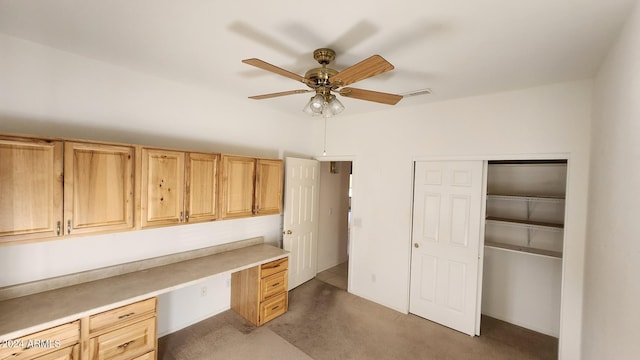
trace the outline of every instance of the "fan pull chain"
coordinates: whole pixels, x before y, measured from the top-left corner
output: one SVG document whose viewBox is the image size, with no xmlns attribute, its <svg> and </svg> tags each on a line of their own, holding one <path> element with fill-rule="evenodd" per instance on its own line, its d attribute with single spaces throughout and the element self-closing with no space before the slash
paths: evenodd
<svg viewBox="0 0 640 360">
<path fill-rule="evenodd" d="M 324 135 L 323 152 L 323 156 L 327 156 L 326 147 L 327 127 L 327 117 L 324 117 Z"/>
</svg>

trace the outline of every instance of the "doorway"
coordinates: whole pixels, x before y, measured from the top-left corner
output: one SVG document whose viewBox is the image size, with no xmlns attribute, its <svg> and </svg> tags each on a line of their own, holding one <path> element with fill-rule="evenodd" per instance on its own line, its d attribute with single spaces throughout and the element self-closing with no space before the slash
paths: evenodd
<svg viewBox="0 0 640 360">
<path fill-rule="evenodd" d="M 319 224 L 318 241 L 317 279 L 348 291 L 348 267 L 351 208 L 352 182 L 352 161 L 320 161 L 320 192 L 318 210 L 318 220 Z"/>
</svg>

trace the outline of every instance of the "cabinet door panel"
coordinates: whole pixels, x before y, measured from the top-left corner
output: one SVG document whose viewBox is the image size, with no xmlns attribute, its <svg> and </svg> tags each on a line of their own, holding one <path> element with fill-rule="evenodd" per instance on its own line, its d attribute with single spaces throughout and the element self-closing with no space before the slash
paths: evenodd
<svg viewBox="0 0 640 360">
<path fill-rule="evenodd" d="M 223 218 L 243 217 L 252 216 L 253 212 L 255 169 L 255 159 L 242 157 L 228 156 L 223 156 L 222 171 L 223 200 L 222 211 Z"/>
<path fill-rule="evenodd" d="M 184 194 L 184 164 L 185 154 L 182 152 L 163 150 L 148 149 L 142 148 L 142 160 L 141 221 L 142 227 L 176 224 L 180 223 L 183 216 Z"/>
<path fill-rule="evenodd" d="M 132 359 L 145 353 L 155 350 L 156 342 L 156 318 L 154 317 L 104 334 L 90 339 L 89 342 L 89 358 L 93 360 L 121 360 Z"/>
<path fill-rule="evenodd" d="M 279 214 L 282 209 L 283 174 L 283 162 L 280 160 L 269 160 L 261 159 L 257 161 L 256 199 L 257 214 Z"/>
<path fill-rule="evenodd" d="M 58 350 L 46 355 L 37 358 L 34 360 L 76 360 L 80 359 L 79 354 L 79 345 L 75 345 L 69 347 Z"/>
<path fill-rule="evenodd" d="M 188 216 L 187 222 L 198 222 L 215 220 L 218 216 L 217 205 L 218 200 L 217 193 L 217 181 L 219 156 L 216 154 L 189 153 L 188 157 L 186 173 L 187 181 L 186 179 L 187 186 L 186 191 L 187 195 L 185 208 Z"/>
<path fill-rule="evenodd" d="M 11 346 L 0 347 L 0 359 L 5 360 L 12 359 L 28 359 L 41 358 L 39 356 L 50 353 L 57 348 L 66 348 L 77 344 L 80 338 L 80 329 L 79 322 L 76 321 L 71 323 L 65 324 L 51 328 L 35 333 L 23 336 L 13 340 Z M 64 358 L 60 353 L 58 357 L 54 356 L 51 359 Z M 44 358 L 49 359 L 49 357 Z"/>
<path fill-rule="evenodd" d="M 106 230 L 124 230 L 133 228 L 133 211 L 134 207 L 133 188 L 133 181 L 134 147 L 81 143 L 65 143 L 65 231 L 70 234 Z"/>
<path fill-rule="evenodd" d="M 0 242 L 8 242 L 58 236 L 58 224 L 62 223 L 63 184 L 62 179 L 62 157 L 63 147 L 61 142 L 51 142 L 32 139 L 16 139 L 8 137 L 0 137 Z"/>
</svg>

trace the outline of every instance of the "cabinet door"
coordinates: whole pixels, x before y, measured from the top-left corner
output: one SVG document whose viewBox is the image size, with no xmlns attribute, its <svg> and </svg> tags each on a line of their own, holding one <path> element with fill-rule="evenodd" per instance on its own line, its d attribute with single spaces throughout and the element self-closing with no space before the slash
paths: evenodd
<svg viewBox="0 0 640 360">
<path fill-rule="evenodd" d="M 217 154 L 189 153 L 186 168 L 186 193 L 185 218 L 187 222 L 196 222 L 211 221 L 217 219 L 218 215 L 217 206 L 218 200 L 217 193 L 218 181 L 217 183 L 219 157 Z"/>
<path fill-rule="evenodd" d="M 222 218 L 246 217 L 252 216 L 254 209 L 253 205 L 254 199 L 255 163 L 255 159 L 235 156 L 223 156 L 222 165 L 222 178 L 221 182 L 223 191 L 222 200 Z"/>
<path fill-rule="evenodd" d="M 184 193 L 184 166 L 185 156 L 184 152 L 143 148 L 141 156 L 142 160 L 141 171 L 141 227 L 147 227 L 176 224 L 180 223 L 183 219 Z"/>
<path fill-rule="evenodd" d="M 134 186 L 133 169 L 135 151 L 133 147 L 83 143 L 66 142 L 65 147 L 65 167 L 64 183 L 65 213 L 64 232 L 70 234 L 112 230 L 125 230 L 133 228 L 134 195 L 133 190 Z"/>
<path fill-rule="evenodd" d="M 114 330 L 89 339 L 89 359 L 94 360 L 122 360 L 133 359 L 144 354 L 155 350 L 157 338 L 156 327 L 156 318 L 153 317 L 148 319 L 120 328 Z"/>
<path fill-rule="evenodd" d="M 5 137 L 0 137 L 0 243 L 4 243 L 48 237 L 54 237 L 59 235 L 59 229 L 62 225 L 63 184 L 62 177 L 63 146 L 61 142 Z"/>
<path fill-rule="evenodd" d="M 257 161 L 256 184 L 256 210 L 257 214 L 278 214 L 282 211 L 283 179 L 283 164 L 282 160 L 271 160 L 259 159 Z"/>
<path fill-rule="evenodd" d="M 40 357 L 35 358 L 34 360 L 80 360 L 79 351 L 79 345 L 75 345 L 65 348 L 61 349 Z"/>
</svg>

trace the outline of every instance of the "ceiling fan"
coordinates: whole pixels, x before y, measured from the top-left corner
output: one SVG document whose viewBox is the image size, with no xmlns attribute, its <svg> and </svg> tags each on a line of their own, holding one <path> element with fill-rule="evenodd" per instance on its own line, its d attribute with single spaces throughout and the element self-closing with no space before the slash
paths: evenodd
<svg viewBox="0 0 640 360">
<path fill-rule="evenodd" d="M 327 48 L 320 48 L 313 51 L 313 57 L 322 67 L 309 69 L 304 76 L 299 75 L 256 58 L 242 60 L 242 62 L 277 74 L 301 82 L 309 87 L 308 89 L 293 90 L 254 96 L 250 96 L 251 99 L 264 99 L 295 94 L 314 92 L 316 93 L 306 105 L 304 111 L 312 115 L 321 115 L 325 117 L 329 117 L 337 114 L 344 110 L 344 106 L 338 101 L 334 93 L 347 97 L 385 104 L 394 105 L 404 97 L 399 95 L 355 88 L 345 86 L 383 73 L 394 69 L 394 66 L 379 55 L 374 55 L 341 71 L 327 67 L 335 58 L 336 54 L 334 50 Z"/>
</svg>

